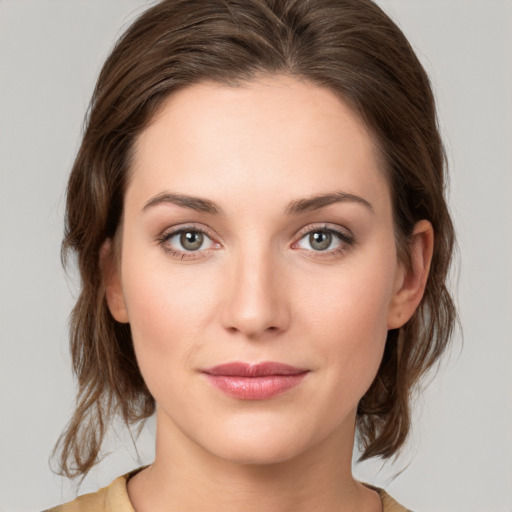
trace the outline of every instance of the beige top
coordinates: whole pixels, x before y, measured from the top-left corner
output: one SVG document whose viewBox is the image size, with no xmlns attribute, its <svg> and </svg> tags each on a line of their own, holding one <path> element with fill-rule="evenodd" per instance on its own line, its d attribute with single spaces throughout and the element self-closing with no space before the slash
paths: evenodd
<svg viewBox="0 0 512 512">
<path fill-rule="evenodd" d="M 101 489 L 97 492 L 83 495 L 77 498 L 73 501 L 50 509 L 44 512 L 135 512 L 129 499 L 127 491 L 127 481 L 136 471 L 119 477 L 108 486 Z M 378 492 L 382 502 L 383 508 L 383 512 L 412 512 L 399 504 L 383 490 L 371 487 Z"/>
</svg>

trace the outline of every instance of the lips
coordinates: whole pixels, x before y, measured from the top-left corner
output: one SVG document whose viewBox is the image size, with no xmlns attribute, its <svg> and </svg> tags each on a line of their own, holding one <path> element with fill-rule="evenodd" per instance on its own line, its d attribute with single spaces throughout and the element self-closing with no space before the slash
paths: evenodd
<svg viewBox="0 0 512 512">
<path fill-rule="evenodd" d="M 265 400 L 281 394 L 297 386 L 310 371 L 277 362 L 265 362 L 251 365 L 243 362 L 234 362 L 216 366 L 206 369 L 202 372 L 210 383 L 225 394 L 232 397 L 244 400 Z"/>
</svg>

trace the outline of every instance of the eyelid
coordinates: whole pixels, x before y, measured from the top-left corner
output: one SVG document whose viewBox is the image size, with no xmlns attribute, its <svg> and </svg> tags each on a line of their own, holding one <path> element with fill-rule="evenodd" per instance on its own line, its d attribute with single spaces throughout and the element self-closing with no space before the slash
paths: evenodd
<svg viewBox="0 0 512 512">
<path fill-rule="evenodd" d="M 310 224 L 298 231 L 295 237 L 297 241 L 298 240 L 311 233 L 317 231 L 326 231 L 334 234 L 339 236 L 343 240 L 349 242 L 354 241 L 354 235 L 348 228 L 333 224 L 327 223 L 313 223 L 315 224 Z"/>
<path fill-rule="evenodd" d="M 327 223 L 319 223 L 317 224 L 311 224 L 299 230 L 295 237 L 295 241 L 291 245 L 292 249 L 298 249 L 314 255 L 317 258 L 327 257 L 344 252 L 354 245 L 356 241 L 354 235 L 348 228 Z M 324 231 L 332 234 L 340 240 L 340 247 L 333 249 L 322 251 L 309 250 L 298 247 L 299 242 L 312 233 L 321 231 Z"/>
<path fill-rule="evenodd" d="M 207 257 L 207 253 L 213 250 L 217 250 L 221 247 L 221 243 L 217 239 L 218 237 L 214 235 L 210 229 L 193 223 L 187 223 L 185 224 L 180 224 L 166 228 L 157 238 L 156 242 L 168 253 L 173 256 L 183 260 L 188 259 L 195 259 Z M 179 234 L 187 231 L 200 233 L 209 238 L 214 246 L 204 249 L 200 249 L 196 251 L 190 251 L 177 249 L 171 246 L 166 244 L 170 239 Z"/>
</svg>

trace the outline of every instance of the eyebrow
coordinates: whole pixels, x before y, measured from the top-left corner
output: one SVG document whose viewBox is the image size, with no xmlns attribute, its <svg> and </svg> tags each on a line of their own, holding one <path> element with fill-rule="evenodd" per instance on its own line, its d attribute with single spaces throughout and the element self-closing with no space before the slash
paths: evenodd
<svg viewBox="0 0 512 512">
<path fill-rule="evenodd" d="M 374 212 L 373 205 L 365 199 L 359 196 L 345 192 L 339 191 L 333 193 L 316 195 L 309 198 L 306 198 L 293 201 L 287 207 L 286 212 L 290 214 L 298 214 L 316 210 L 332 204 L 343 202 L 354 202 L 362 205 L 369 209 L 373 214 Z"/>
<path fill-rule="evenodd" d="M 285 210 L 287 214 L 298 214 L 313 211 L 336 203 L 345 202 L 354 202 L 362 205 L 369 209 L 373 214 L 374 211 L 372 205 L 365 199 L 359 196 L 345 192 L 339 191 L 333 193 L 321 194 L 306 198 L 291 201 Z M 146 202 L 142 210 L 144 211 L 155 206 L 168 203 L 197 211 L 214 215 L 219 215 L 223 211 L 212 201 L 205 199 L 187 195 L 164 192 L 155 196 Z"/>
<path fill-rule="evenodd" d="M 181 194 L 177 194 L 166 192 L 164 192 L 155 196 L 146 202 L 142 210 L 144 211 L 151 207 L 167 203 L 174 204 L 178 206 L 191 209 L 197 211 L 217 215 L 221 213 L 220 208 L 213 202 L 209 200 L 191 196 Z"/>
</svg>

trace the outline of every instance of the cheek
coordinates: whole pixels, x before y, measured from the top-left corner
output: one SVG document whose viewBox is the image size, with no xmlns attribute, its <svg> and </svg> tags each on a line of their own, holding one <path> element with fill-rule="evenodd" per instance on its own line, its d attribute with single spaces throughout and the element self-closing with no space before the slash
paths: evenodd
<svg viewBox="0 0 512 512">
<path fill-rule="evenodd" d="M 164 261 L 156 261 L 149 258 L 138 258 L 136 253 L 132 253 L 131 257 L 123 259 L 123 289 L 137 358 L 143 374 L 158 372 L 167 372 L 171 366 L 176 369 L 183 365 L 189 349 L 198 339 L 197 329 L 204 315 L 203 311 L 208 309 L 208 299 L 201 289 L 201 277 L 191 272 L 170 272 L 171 266 Z"/>
<path fill-rule="evenodd" d="M 305 328 L 310 330 L 310 335 L 330 372 L 330 379 L 338 383 L 334 388 L 347 390 L 352 390 L 362 396 L 373 381 L 381 361 L 387 335 L 387 322 L 388 310 L 393 288 L 394 257 L 390 257 L 389 272 L 383 272 L 381 268 L 386 268 L 386 263 L 382 261 L 383 267 L 377 264 L 354 266 L 349 269 L 342 269 L 323 282 L 321 288 L 322 292 L 310 295 L 309 300 L 305 301 L 304 316 L 310 321 Z M 310 282 L 308 287 L 316 283 Z"/>
</svg>

